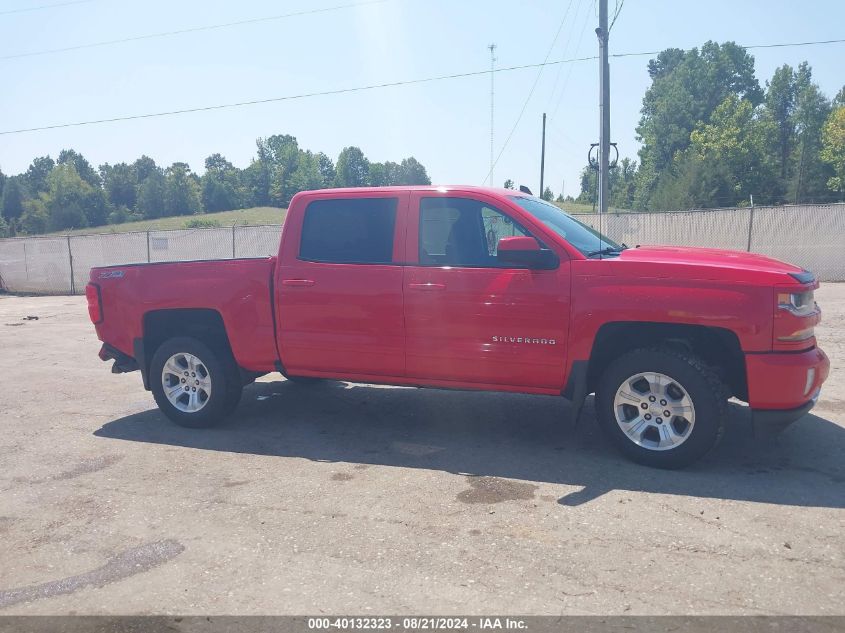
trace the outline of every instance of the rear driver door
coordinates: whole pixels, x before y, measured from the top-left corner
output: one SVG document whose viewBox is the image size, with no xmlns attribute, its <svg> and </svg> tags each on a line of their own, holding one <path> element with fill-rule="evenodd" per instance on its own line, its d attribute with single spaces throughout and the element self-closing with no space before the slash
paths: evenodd
<svg viewBox="0 0 845 633">
<path fill-rule="evenodd" d="M 408 192 L 364 192 L 359 196 L 315 198 L 308 203 L 303 214 L 291 219 L 286 230 L 300 236 L 299 244 L 283 249 L 278 280 L 279 325 L 278 334 L 280 357 L 287 372 L 293 375 L 321 375 L 352 378 L 359 376 L 401 376 L 405 373 L 402 268 Z"/>
</svg>

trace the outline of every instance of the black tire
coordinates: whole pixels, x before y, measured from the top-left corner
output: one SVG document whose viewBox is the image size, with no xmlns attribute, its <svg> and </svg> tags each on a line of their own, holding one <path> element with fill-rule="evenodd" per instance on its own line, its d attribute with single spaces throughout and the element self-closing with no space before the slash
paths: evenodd
<svg viewBox="0 0 845 633">
<path fill-rule="evenodd" d="M 729 393 L 717 374 L 700 359 L 691 353 L 672 349 L 650 348 L 631 351 L 611 362 L 600 378 L 596 395 L 596 408 L 598 420 L 610 439 L 621 452 L 633 461 L 656 468 L 673 469 L 685 467 L 697 461 L 715 447 L 723 435 L 728 414 L 727 402 Z M 675 385 L 667 388 L 675 395 L 685 391 L 694 409 L 694 422 L 691 426 L 683 416 L 671 418 L 672 433 L 681 428 L 682 438 L 671 438 L 679 443 L 672 448 L 670 442 L 661 438 L 661 433 L 671 429 L 656 425 L 660 412 L 655 412 L 647 423 L 632 423 L 631 429 L 642 428 L 646 430 L 630 436 L 620 427 L 614 402 L 618 390 L 635 375 L 649 372 L 662 374 L 672 379 Z M 643 420 L 650 409 L 643 408 L 643 404 L 652 407 L 649 394 L 637 405 L 625 403 L 619 406 L 621 417 L 630 416 L 630 420 Z M 659 450 L 655 447 L 667 444 L 671 447 Z M 639 382 L 640 387 L 629 391 L 637 392 L 643 387 Z M 652 405 L 660 407 L 660 400 Z"/>
<path fill-rule="evenodd" d="M 162 412 L 171 420 L 181 426 L 191 428 L 206 428 L 216 425 L 235 409 L 239 401 L 242 390 L 242 383 L 237 367 L 228 350 L 210 346 L 199 340 L 188 337 L 174 337 L 161 344 L 154 354 L 151 362 L 149 379 L 152 392 L 156 402 Z M 163 374 L 165 364 L 175 355 L 189 354 L 200 360 L 206 373 L 211 386 L 209 395 L 198 410 L 191 412 L 181 410 L 166 396 Z M 186 376 L 186 380 L 192 380 L 192 376 Z M 173 379 L 171 374 L 167 380 Z"/>
</svg>

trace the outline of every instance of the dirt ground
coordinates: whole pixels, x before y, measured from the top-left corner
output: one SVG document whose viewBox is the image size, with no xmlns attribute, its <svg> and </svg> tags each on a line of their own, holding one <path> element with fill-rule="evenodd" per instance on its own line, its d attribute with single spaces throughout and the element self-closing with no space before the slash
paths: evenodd
<svg viewBox="0 0 845 633">
<path fill-rule="evenodd" d="M 845 284 L 829 284 L 816 295 L 825 313 L 818 340 L 832 359 L 832 373 L 816 409 L 773 441 L 754 440 L 747 411 L 735 406 L 727 437 L 713 454 L 691 469 L 674 473 L 648 469 L 625 461 L 602 439 L 589 404 L 576 428 L 563 401 L 555 398 L 378 387 L 343 383 L 295 385 L 274 374 L 247 388 L 235 417 L 219 429 L 195 431 L 175 427 L 158 413 L 138 374 L 114 375 L 96 356 L 99 346 L 81 297 L 0 298 L 0 614 L 457 614 L 844 614 L 845 598 Z"/>
</svg>

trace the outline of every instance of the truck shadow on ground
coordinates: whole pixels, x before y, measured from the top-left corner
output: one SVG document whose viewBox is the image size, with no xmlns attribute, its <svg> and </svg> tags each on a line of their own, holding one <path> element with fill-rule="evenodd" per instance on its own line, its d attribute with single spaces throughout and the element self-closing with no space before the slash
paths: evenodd
<svg viewBox="0 0 845 633">
<path fill-rule="evenodd" d="M 805 416 L 776 438 L 761 440 L 752 435 L 748 410 L 733 406 L 728 432 L 719 447 L 701 462 L 683 471 L 659 471 L 627 462 L 605 441 L 595 419 L 590 397 L 576 426 L 567 403 L 558 397 L 381 387 L 333 382 L 304 384 L 282 381 L 257 383 L 245 388 L 241 404 L 229 420 L 217 428 L 201 430 L 183 429 L 172 424 L 156 409 L 110 421 L 94 433 L 97 437 L 188 447 L 203 450 L 303 458 L 317 461 L 432 469 L 463 475 L 487 476 L 582 487 L 558 500 L 564 506 L 581 505 L 615 489 L 799 506 L 845 508 L 845 428 L 813 414 Z"/>
</svg>

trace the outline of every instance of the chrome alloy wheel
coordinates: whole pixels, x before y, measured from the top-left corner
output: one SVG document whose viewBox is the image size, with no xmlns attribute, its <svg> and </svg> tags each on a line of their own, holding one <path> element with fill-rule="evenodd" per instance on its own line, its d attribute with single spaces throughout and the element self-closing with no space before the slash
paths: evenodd
<svg viewBox="0 0 845 633">
<path fill-rule="evenodd" d="M 692 401 L 684 387 L 677 381 L 663 373 L 643 372 L 634 375 L 622 382 L 615 395 L 613 405 L 616 422 L 625 435 L 634 443 L 644 448 L 657 451 L 662 451 L 676 448 L 690 437 L 695 423 L 695 409 Z"/>
<path fill-rule="evenodd" d="M 164 365 L 161 378 L 164 393 L 170 403 L 178 410 L 187 413 L 194 413 L 202 409 L 210 399 L 212 386 L 210 374 L 201 359 L 189 353 L 178 353 L 171 356 Z"/>
</svg>

